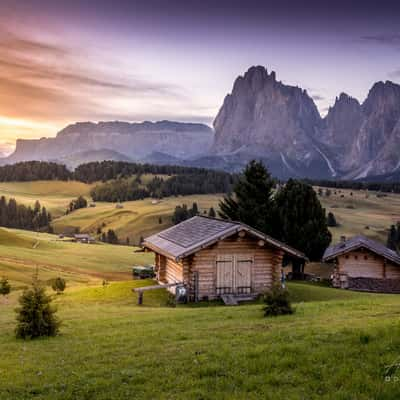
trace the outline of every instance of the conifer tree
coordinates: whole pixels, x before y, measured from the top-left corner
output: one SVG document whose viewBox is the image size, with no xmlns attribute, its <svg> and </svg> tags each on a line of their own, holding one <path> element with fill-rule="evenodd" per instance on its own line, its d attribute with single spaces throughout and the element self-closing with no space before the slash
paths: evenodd
<svg viewBox="0 0 400 400">
<path fill-rule="evenodd" d="M 7 278 L 3 277 L 0 281 L 0 295 L 5 296 L 9 294 L 11 290 L 11 286 Z"/>
<path fill-rule="evenodd" d="M 388 235 L 387 242 L 387 247 L 392 250 L 397 251 L 399 242 L 398 230 L 397 230 L 395 225 L 391 225 Z"/>
<path fill-rule="evenodd" d="M 333 213 L 331 212 L 329 212 L 327 218 L 327 223 L 328 227 L 335 227 L 337 226 L 337 222 L 335 217 Z"/>
<path fill-rule="evenodd" d="M 66 280 L 60 277 L 58 277 L 53 281 L 52 286 L 52 288 L 57 294 L 61 294 L 65 290 L 66 286 Z"/>
<path fill-rule="evenodd" d="M 271 176 L 262 163 L 252 160 L 246 167 L 243 174 L 235 185 L 233 191 L 234 195 L 227 195 L 219 205 L 220 210 L 219 214 L 222 218 L 239 221 L 247 224 L 267 234 L 272 234 L 273 196 L 274 181 Z"/>
<path fill-rule="evenodd" d="M 54 336 L 59 332 L 60 322 L 56 315 L 56 309 L 52 304 L 52 298 L 46 294 L 45 289 L 39 282 L 36 276 L 35 277 L 30 288 L 24 291 L 19 299 L 20 306 L 16 309 L 17 317 L 17 324 L 15 332 L 17 338 L 28 339 L 33 339 L 42 336 Z"/>
<path fill-rule="evenodd" d="M 331 243 L 331 234 L 328 229 L 325 211 L 322 207 L 313 188 L 309 185 L 302 182 L 290 179 L 285 186 L 278 191 L 275 197 L 275 209 L 274 236 L 278 239 L 305 253 L 308 258 L 312 261 L 319 261 L 328 245 Z"/>
<path fill-rule="evenodd" d="M 216 217 L 216 215 L 215 211 L 213 207 L 212 207 L 209 209 L 208 216 L 214 218 Z"/>
</svg>

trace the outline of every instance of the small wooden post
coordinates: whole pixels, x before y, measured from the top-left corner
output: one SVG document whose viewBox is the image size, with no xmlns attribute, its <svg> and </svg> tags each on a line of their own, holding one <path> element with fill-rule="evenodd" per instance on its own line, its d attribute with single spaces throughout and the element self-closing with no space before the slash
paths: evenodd
<svg viewBox="0 0 400 400">
<path fill-rule="evenodd" d="M 143 303 L 143 291 L 139 291 L 138 294 L 138 305 L 142 305 Z"/>
</svg>

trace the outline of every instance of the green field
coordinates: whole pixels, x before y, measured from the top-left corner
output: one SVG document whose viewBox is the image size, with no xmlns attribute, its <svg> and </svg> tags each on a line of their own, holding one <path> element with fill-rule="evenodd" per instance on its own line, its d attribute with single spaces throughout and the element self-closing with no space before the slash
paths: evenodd
<svg viewBox="0 0 400 400">
<path fill-rule="evenodd" d="M 102 228 L 105 231 L 109 229 L 114 229 L 121 241 L 125 241 L 128 236 L 132 243 L 138 243 L 141 236 L 145 237 L 149 235 L 172 225 L 171 218 L 175 207 L 184 203 L 191 207 L 193 202 L 197 202 L 200 212 L 208 211 L 210 207 L 217 207 L 218 202 L 222 195 L 194 195 L 192 196 L 183 196 L 167 198 L 157 201 L 156 205 L 152 199 L 148 199 L 123 203 L 123 209 L 118 209 L 114 203 L 96 203 L 96 207 L 77 210 L 69 215 L 63 216 L 53 221 L 53 225 L 55 232 L 61 233 L 72 232 L 77 228 L 82 232 L 96 234 L 98 228 Z"/>
<path fill-rule="evenodd" d="M 235 307 L 214 306 L 206 307 L 180 306 L 173 308 L 165 307 L 165 292 L 146 293 L 143 307 L 137 307 L 130 288 L 150 283 L 145 281 L 112 282 L 109 287 L 71 288 L 56 300 L 63 324 L 60 337 L 30 341 L 15 340 L 13 333 L 16 292 L 12 295 L 7 304 L 0 305 L 0 399 L 24 399 L 59 400 L 78 399 L 321 399 L 395 399 L 400 397 L 399 372 L 393 367 L 390 379 L 385 377 L 386 366 L 397 362 L 400 355 L 400 297 L 393 295 L 362 294 L 303 284 L 292 283 L 288 286 L 297 309 L 294 315 L 267 319 L 263 317 L 261 304 L 246 305 Z"/>
<path fill-rule="evenodd" d="M 34 274 L 38 271 L 40 280 L 47 282 L 58 276 L 64 277 L 67 281 L 69 286 L 80 284 L 99 284 L 103 279 L 110 280 L 118 280 L 131 278 L 131 265 L 153 263 L 153 257 L 151 253 L 134 253 L 137 248 L 125 246 L 114 246 L 100 243 L 87 245 L 58 239 L 57 235 L 52 235 L 19 230 L 12 230 L 0 228 L 0 276 L 7 276 L 14 288 L 20 288 L 30 283 Z"/>
<path fill-rule="evenodd" d="M 88 245 L 70 242 L 55 235 L 0 228 L 0 275 L 10 278 L 13 290 L 9 297 L 0 301 L 0 400 L 41 399 L 234 399 L 395 399 L 400 397 L 400 371 L 394 366 L 386 378 L 386 367 L 400 362 L 400 295 L 364 294 L 308 284 L 288 283 L 290 295 L 296 309 L 295 315 L 267 319 L 263 317 L 261 302 L 237 307 L 224 307 L 217 303 L 167 307 L 167 293 L 162 290 L 145 293 L 143 307 L 136 306 L 136 298 L 131 289 L 152 281 L 131 281 L 131 265 L 153 263 L 152 253 L 134 253 L 134 247 L 99 244 Z M 97 228 L 115 229 L 121 240 L 129 236 L 133 244 L 141 237 L 168 226 L 174 207 L 185 202 L 189 207 L 195 200 L 202 211 L 217 206 L 220 195 L 167 198 L 154 205 L 150 199 L 124 203 L 122 210 L 109 203 L 98 203 L 95 208 L 83 209 L 53 220 L 57 232 L 79 229 L 85 232 L 96 232 Z M 389 224 L 397 221 L 400 202 L 400 195 L 377 198 L 375 194 L 343 191 L 335 196 L 320 198 L 325 208 L 333 212 L 341 226 L 332 229 L 335 241 L 343 234 L 349 235 L 362 233 L 384 241 Z M 67 291 L 62 295 L 54 297 L 63 323 L 60 336 L 32 341 L 22 341 L 14 339 L 15 309 L 20 289 L 28 285 L 36 271 L 44 285 L 59 275 L 67 279 Z M 60 216 L 70 200 L 81 194 L 87 196 L 91 187 L 75 182 L 0 184 L 1 193 L 30 205 L 37 199 Z M 312 269 L 327 278 L 330 272 L 325 266 L 316 263 Z M 103 279 L 109 281 L 109 285 L 102 286 Z"/>
<path fill-rule="evenodd" d="M 335 194 L 333 189 L 330 197 L 319 197 L 327 212 L 333 212 L 340 226 L 336 228 L 331 228 L 334 243 L 338 241 L 341 235 L 349 237 L 354 235 L 361 234 L 386 243 L 388 229 L 391 224 L 396 224 L 400 219 L 400 194 L 389 194 L 385 197 L 377 197 L 377 193 L 371 192 L 348 190 L 342 189 Z"/>
<path fill-rule="evenodd" d="M 146 236 L 170 225 L 173 211 L 176 206 L 185 203 L 190 207 L 196 201 L 202 211 L 207 210 L 212 206 L 216 208 L 222 195 L 206 195 L 182 196 L 164 199 L 156 204 L 152 204 L 152 199 L 137 201 L 125 202 L 122 209 L 117 209 L 114 203 L 97 203 L 95 208 L 90 208 L 79 210 L 69 215 L 63 215 L 70 201 L 81 195 L 89 198 L 90 189 L 94 186 L 78 182 L 39 182 L 0 183 L 0 195 L 16 198 L 19 202 L 33 205 L 37 199 L 50 210 L 56 218 L 53 223 L 56 233 L 71 233 L 78 227 L 81 231 L 95 234 L 98 228 L 105 224 L 105 229 L 114 229 L 121 240 L 125 241 L 128 236 L 132 243 L 138 243 L 140 236 Z M 319 198 L 327 211 L 333 212 L 340 226 L 332 229 L 333 241 L 337 242 L 341 235 L 351 236 L 357 234 L 363 234 L 372 238 L 385 242 L 389 226 L 400 220 L 400 194 L 389 194 L 385 197 L 376 197 L 377 193 L 342 189 L 335 194 L 332 188 L 330 197 L 323 196 Z M 152 175 L 142 175 L 142 181 L 147 181 L 153 177 Z M 158 224 L 160 216 L 162 223 Z"/>
<path fill-rule="evenodd" d="M 0 196 L 4 196 L 7 198 L 15 198 L 18 203 L 33 206 L 36 201 L 37 200 L 51 212 L 55 216 L 59 216 L 65 212 L 70 201 L 81 195 L 89 198 L 89 192 L 93 185 L 85 184 L 81 182 L 71 181 L 66 182 L 62 181 L 38 181 L 34 182 L 0 182 Z"/>
</svg>

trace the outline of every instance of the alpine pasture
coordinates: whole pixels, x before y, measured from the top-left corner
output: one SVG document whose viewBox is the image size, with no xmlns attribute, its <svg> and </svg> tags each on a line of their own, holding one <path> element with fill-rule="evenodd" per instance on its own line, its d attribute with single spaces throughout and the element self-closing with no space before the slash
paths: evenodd
<svg viewBox="0 0 400 400">
<path fill-rule="evenodd" d="M 318 284 L 288 283 L 296 314 L 273 318 L 263 318 L 263 304 L 259 302 L 233 307 L 225 307 L 217 302 L 172 306 L 165 289 L 145 293 L 143 306 L 139 306 L 132 288 L 154 284 L 149 280 L 132 280 L 131 266 L 154 262 L 152 253 L 135 252 L 136 247 L 119 245 L 74 243 L 55 234 L 40 233 L 1 228 L 0 233 L 0 274 L 8 277 L 13 289 L 10 295 L 0 300 L 0 399 L 55 399 L 260 399 L 394 399 L 400 396 L 400 371 L 397 366 L 400 355 L 400 295 L 358 293 L 325 287 Z M 78 228 L 82 232 L 95 233 L 99 227 L 115 230 L 122 241 L 128 236 L 134 244 L 141 237 L 170 226 L 173 210 L 177 205 L 197 203 L 201 212 L 216 207 L 221 196 L 210 195 L 167 198 L 155 202 L 149 199 L 124 203 L 122 209 L 111 203 L 102 203 L 64 215 L 68 202 L 80 195 L 89 198 L 90 186 L 74 182 L 0 183 L 0 193 L 31 205 L 37 199 L 54 212 L 53 228 L 57 233 Z M 336 242 L 341 235 L 360 233 L 385 241 L 388 227 L 398 219 L 400 196 L 390 194 L 383 198 L 371 193 L 343 190 L 334 195 L 333 190 L 330 196 L 320 196 L 323 206 L 334 213 L 339 226 L 331 229 Z M 60 336 L 27 342 L 15 339 L 15 309 L 21 289 L 28 285 L 36 271 L 45 286 L 58 275 L 67 280 L 67 288 L 64 294 L 54 296 L 62 326 Z"/>
</svg>

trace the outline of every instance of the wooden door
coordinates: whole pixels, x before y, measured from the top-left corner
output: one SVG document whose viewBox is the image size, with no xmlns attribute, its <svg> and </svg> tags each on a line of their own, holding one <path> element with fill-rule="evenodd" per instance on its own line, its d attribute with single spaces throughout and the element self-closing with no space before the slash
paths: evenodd
<svg viewBox="0 0 400 400">
<path fill-rule="evenodd" d="M 217 257 L 216 266 L 217 277 L 216 286 L 217 294 L 220 295 L 226 294 L 230 294 L 234 292 L 234 260 L 233 256 L 229 255 L 220 255 Z"/>
<path fill-rule="evenodd" d="M 235 262 L 235 271 L 234 288 L 235 293 L 240 294 L 247 294 L 251 293 L 251 272 L 252 268 L 253 260 L 246 257 L 241 257 L 237 256 Z"/>
</svg>

